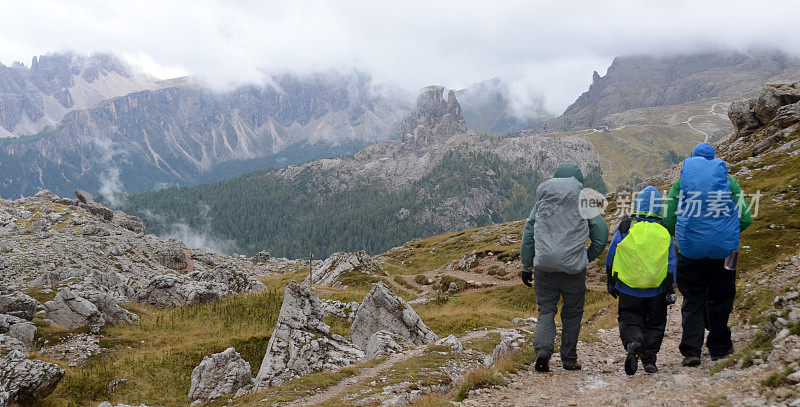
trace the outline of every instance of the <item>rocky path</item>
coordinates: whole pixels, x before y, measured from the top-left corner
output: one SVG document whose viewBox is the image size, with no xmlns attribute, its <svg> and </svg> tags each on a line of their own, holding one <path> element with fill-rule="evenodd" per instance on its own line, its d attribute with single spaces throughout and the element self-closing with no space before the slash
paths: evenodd
<svg viewBox="0 0 800 407">
<path fill-rule="evenodd" d="M 350 377 L 331 387 L 321 392 L 300 399 L 292 402 L 292 406 L 314 406 L 319 405 L 341 394 L 346 391 L 348 387 L 356 384 L 367 379 L 376 377 L 382 372 L 390 368 L 394 365 L 402 361 L 419 355 L 423 353 L 427 346 L 421 346 L 405 352 L 393 355 L 377 365 L 372 367 L 361 370 L 357 375 Z M 459 338 L 462 343 L 477 338 L 485 336 L 494 332 L 499 332 L 504 329 L 489 330 L 472 331 Z"/>
<path fill-rule="evenodd" d="M 560 405 L 584 406 L 590 405 L 672 406 L 683 405 L 707 405 L 711 400 L 733 405 L 768 405 L 758 395 L 760 382 L 766 371 L 756 366 L 743 370 L 727 369 L 712 376 L 708 370 L 714 365 L 706 355 L 700 368 L 684 368 L 680 366 L 682 358 L 678 350 L 680 338 L 680 309 L 678 303 L 669 310 L 667 331 L 658 362 L 659 373 L 647 374 L 640 368 L 636 375 L 629 377 L 625 375 L 623 367 L 624 354 L 617 328 L 599 332 L 600 341 L 592 343 L 581 342 L 578 349 L 583 371 L 571 372 L 562 370 L 558 353 L 551 359 L 551 373 L 538 373 L 532 369 L 513 376 L 508 387 L 479 390 L 464 401 L 465 406 L 501 405 L 527 406 Z"/>
</svg>

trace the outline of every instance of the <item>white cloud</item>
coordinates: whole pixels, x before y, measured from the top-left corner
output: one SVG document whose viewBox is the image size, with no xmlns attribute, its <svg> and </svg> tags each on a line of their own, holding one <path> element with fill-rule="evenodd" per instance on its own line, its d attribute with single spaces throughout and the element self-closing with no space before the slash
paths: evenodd
<svg viewBox="0 0 800 407">
<path fill-rule="evenodd" d="M 339 1 L 299 0 L 289 2 L 232 0 L 158 1 L 152 0 L 129 2 L 43 0 L 31 2 L 6 2 L 0 15 L 0 60 L 7 65 L 18 59 L 27 63 L 33 55 L 68 49 L 75 52 L 108 51 L 122 54 L 156 76 L 190 73 L 219 88 L 262 79 L 262 71 L 311 71 L 355 67 L 372 73 L 379 81 L 392 82 L 411 90 L 434 82 L 455 89 L 495 76 L 524 77 L 527 88 L 545 95 L 547 107 L 559 112 L 590 84 L 592 70 L 603 72 L 614 56 L 645 53 L 677 53 L 728 47 L 744 49 L 754 46 L 776 47 L 800 55 L 800 36 L 792 35 L 800 9 L 800 2 L 785 0 L 765 2 L 748 0 L 643 2 L 625 1 L 501 1 L 495 2 L 454 0 L 438 1 Z"/>
</svg>

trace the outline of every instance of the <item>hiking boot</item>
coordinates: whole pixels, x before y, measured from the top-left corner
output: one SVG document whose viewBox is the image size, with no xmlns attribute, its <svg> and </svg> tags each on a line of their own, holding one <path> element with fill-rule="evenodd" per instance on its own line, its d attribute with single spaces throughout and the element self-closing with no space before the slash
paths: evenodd
<svg viewBox="0 0 800 407">
<path fill-rule="evenodd" d="M 642 347 L 641 342 L 633 342 L 628 345 L 627 353 L 624 366 L 625 368 L 625 372 L 627 375 L 631 375 L 635 374 L 638 369 L 639 359 Z"/>
<path fill-rule="evenodd" d="M 650 374 L 657 373 L 658 371 L 658 369 L 655 363 L 644 363 L 643 366 L 645 372 Z"/>
<path fill-rule="evenodd" d="M 700 365 L 701 361 L 700 357 L 685 357 L 682 362 L 682 366 L 687 367 L 695 367 Z"/>
<path fill-rule="evenodd" d="M 574 361 L 564 361 L 562 365 L 565 370 L 574 371 L 581 370 L 582 366 L 580 362 L 576 360 Z"/>
<path fill-rule="evenodd" d="M 734 350 L 732 346 L 723 354 L 721 355 L 711 355 L 711 360 L 713 361 L 717 361 L 721 359 L 727 358 L 730 355 L 734 353 Z"/>
<path fill-rule="evenodd" d="M 549 372 L 550 370 L 549 364 L 550 358 L 550 357 L 542 355 L 538 355 L 536 360 L 535 363 L 535 370 L 539 372 Z"/>
</svg>

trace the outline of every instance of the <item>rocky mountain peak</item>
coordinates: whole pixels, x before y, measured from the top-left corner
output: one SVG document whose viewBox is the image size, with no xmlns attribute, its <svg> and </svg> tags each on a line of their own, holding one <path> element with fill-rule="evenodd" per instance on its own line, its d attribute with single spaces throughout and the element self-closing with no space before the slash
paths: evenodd
<svg viewBox="0 0 800 407">
<path fill-rule="evenodd" d="M 417 107 L 408 114 L 401 124 L 401 138 L 402 142 L 412 141 L 416 143 L 426 143 L 433 140 L 466 132 L 466 126 L 460 105 L 453 90 L 449 90 L 447 100 L 444 99 L 444 87 L 435 85 L 422 88 L 417 100 Z"/>
</svg>

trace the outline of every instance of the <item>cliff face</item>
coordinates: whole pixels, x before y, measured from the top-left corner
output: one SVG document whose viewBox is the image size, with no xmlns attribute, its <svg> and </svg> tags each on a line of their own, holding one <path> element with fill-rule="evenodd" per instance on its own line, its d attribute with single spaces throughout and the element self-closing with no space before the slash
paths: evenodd
<svg viewBox="0 0 800 407">
<path fill-rule="evenodd" d="M 729 52 L 663 57 L 643 56 L 621 57 L 615 58 L 604 77 L 595 72 L 589 89 L 567 108 L 563 115 L 544 124 L 542 128 L 549 130 L 562 130 L 585 127 L 597 127 L 606 125 L 604 119 L 609 115 L 637 108 L 676 105 L 699 100 L 719 97 L 734 99 L 757 94 L 764 83 L 771 83 L 800 79 L 800 62 L 779 52 L 757 52 L 749 54 Z"/>
<path fill-rule="evenodd" d="M 35 134 L 46 126 L 56 124 L 70 111 L 91 108 L 104 100 L 147 89 L 155 89 L 160 86 L 155 80 L 142 74 L 136 73 L 115 56 L 106 54 L 94 54 L 88 57 L 67 54 L 50 54 L 33 58 L 29 68 L 19 63 L 15 63 L 9 67 L 0 64 L 0 137 L 5 137 Z"/>
<path fill-rule="evenodd" d="M 450 90 L 446 102 L 443 96 L 444 88 L 440 86 L 429 86 L 422 89 L 417 99 L 417 107 L 408 114 L 401 124 L 401 142 L 427 143 L 457 134 L 466 132 L 466 126 L 460 105 L 456 98 L 454 90 Z"/>
<path fill-rule="evenodd" d="M 302 77 L 287 75 L 272 77 L 276 86 L 244 86 L 228 93 L 217 93 L 192 84 L 176 83 L 162 89 L 140 91 L 106 101 L 91 109 L 71 112 L 56 126 L 32 137 L 0 140 L 0 167 L 4 170 L 0 185 L 0 195 L 15 196 L 31 194 L 44 186 L 62 195 L 75 188 L 100 191 L 104 188 L 138 191 L 156 188 L 161 185 L 182 185 L 235 176 L 250 170 L 267 166 L 284 165 L 337 154 L 351 153 L 367 145 L 391 138 L 404 108 L 402 101 L 372 95 L 370 78 L 362 74 L 321 75 Z"/>
</svg>

